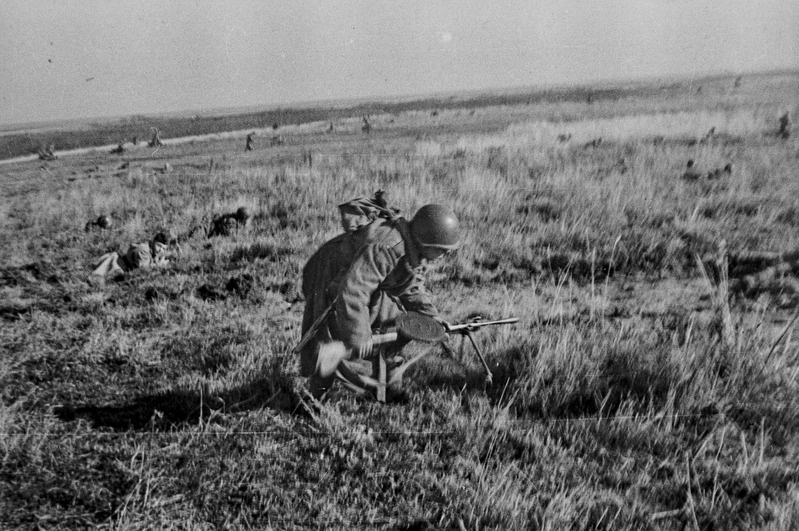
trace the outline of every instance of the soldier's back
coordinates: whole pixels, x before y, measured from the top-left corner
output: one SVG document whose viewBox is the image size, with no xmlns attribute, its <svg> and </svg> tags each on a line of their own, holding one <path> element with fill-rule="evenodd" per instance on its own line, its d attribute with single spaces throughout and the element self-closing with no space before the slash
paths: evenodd
<svg viewBox="0 0 799 531">
<path fill-rule="evenodd" d="M 398 230 L 388 222 L 382 219 L 378 219 L 354 231 L 341 234 L 329 240 L 318 249 L 309 259 L 303 269 L 303 293 L 309 301 L 315 291 L 327 289 L 333 279 L 348 269 L 361 251 L 371 244 L 379 244 L 389 247 L 394 247 L 402 243 L 402 237 Z"/>
<path fill-rule="evenodd" d="M 128 269 L 145 268 L 149 267 L 152 263 L 152 256 L 149 244 L 145 242 L 136 244 L 130 246 L 126 252 L 124 262 Z"/>
</svg>

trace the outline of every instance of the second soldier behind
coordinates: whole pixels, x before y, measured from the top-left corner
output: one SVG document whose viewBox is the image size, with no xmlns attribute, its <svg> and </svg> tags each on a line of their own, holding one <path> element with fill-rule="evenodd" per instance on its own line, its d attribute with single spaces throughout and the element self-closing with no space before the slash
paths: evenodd
<svg viewBox="0 0 799 531">
<path fill-rule="evenodd" d="M 205 224 L 195 225 L 188 231 L 177 238 L 179 243 L 183 243 L 200 235 L 205 238 L 221 236 L 233 236 L 245 231 L 249 228 L 251 221 L 251 216 L 248 207 L 239 207 L 235 212 L 219 215 L 215 215 L 208 227 Z"/>
<path fill-rule="evenodd" d="M 237 234 L 242 231 L 246 230 L 250 226 L 251 216 L 249 210 L 245 207 L 239 207 L 234 213 L 230 213 L 215 217 L 212 222 L 211 226 L 208 230 L 207 237 L 224 236 L 228 236 Z"/>
</svg>

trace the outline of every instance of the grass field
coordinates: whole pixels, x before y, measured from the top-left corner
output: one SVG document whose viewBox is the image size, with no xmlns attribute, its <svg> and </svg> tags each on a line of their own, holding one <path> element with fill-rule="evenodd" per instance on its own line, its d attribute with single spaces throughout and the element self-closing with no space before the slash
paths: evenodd
<svg viewBox="0 0 799 531">
<path fill-rule="evenodd" d="M 733 77 L 654 85 L 631 91 L 605 89 L 589 99 L 554 96 L 525 101 L 484 98 L 467 105 L 416 107 L 372 114 L 372 134 L 361 133 L 359 116 L 341 117 L 330 134 L 325 120 L 281 126 L 285 145 L 272 147 L 259 135 L 254 151 L 245 153 L 243 136 L 231 135 L 110 155 L 106 150 L 42 161 L 0 164 L 0 515 L 0 528 L 152 528 L 629 529 L 796 529 L 799 525 L 799 344 L 793 334 L 799 303 L 799 286 L 792 272 L 742 292 L 733 287 L 743 270 L 735 257 L 746 251 L 790 252 L 799 249 L 799 135 L 779 138 L 776 119 L 787 110 L 799 117 L 799 74 L 746 76 L 736 88 Z M 454 359 L 441 352 L 422 361 L 411 373 L 409 402 L 380 406 L 337 387 L 321 411 L 307 410 L 292 348 L 298 340 L 303 305 L 298 284 L 302 265 L 320 244 L 339 232 L 336 204 L 381 188 L 408 215 L 427 202 L 452 204 L 467 231 L 465 246 L 427 277 L 442 312 L 453 322 L 477 313 L 490 317 L 518 316 L 521 323 L 478 333 L 495 378 L 488 386 L 478 360 L 453 337 Z M 148 239 L 163 227 L 178 233 L 244 205 L 255 214 L 251 230 L 233 237 L 186 241 L 169 268 L 135 272 L 118 281 L 94 282 L 88 274 L 99 255 Z M 732 163 L 732 172 L 717 179 L 682 180 L 688 158 L 702 175 Z M 84 224 L 104 213 L 116 220 L 110 231 L 83 232 Z M 244 289 L 226 289 L 234 277 Z"/>
</svg>

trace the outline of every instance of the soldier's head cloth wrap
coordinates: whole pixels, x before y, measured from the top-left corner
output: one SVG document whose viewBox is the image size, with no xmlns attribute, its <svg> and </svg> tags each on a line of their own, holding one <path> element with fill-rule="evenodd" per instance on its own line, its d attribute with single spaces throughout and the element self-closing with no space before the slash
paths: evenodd
<svg viewBox="0 0 799 531">
<path fill-rule="evenodd" d="M 379 189 L 373 198 L 359 197 L 338 205 L 341 217 L 342 226 L 345 232 L 353 232 L 370 223 L 376 218 L 381 217 L 394 221 L 399 217 L 399 210 L 388 206 L 385 191 Z"/>
</svg>

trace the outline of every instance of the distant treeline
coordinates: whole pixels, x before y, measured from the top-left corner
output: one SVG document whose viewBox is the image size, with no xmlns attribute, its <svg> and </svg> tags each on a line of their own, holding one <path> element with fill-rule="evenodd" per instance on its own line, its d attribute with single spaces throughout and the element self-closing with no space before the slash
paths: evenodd
<svg viewBox="0 0 799 531">
<path fill-rule="evenodd" d="M 600 88 L 595 89 L 583 87 L 494 94 L 483 94 L 472 96 L 431 98 L 392 103 L 371 102 L 344 108 L 322 108 L 316 107 L 303 109 L 281 108 L 258 112 L 212 116 L 155 117 L 135 116 L 112 122 L 91 124 L 80 129 L 41 131 L 0 136 L 0 160 L 37 153 L 41 148 L 53 144 L 58 151 L 130 142 L 135 135 L 139 142 L 149 142 L 152 127 L 159 128 L 164 139 L 249 129 L 267 128 L 277 124 L 281 126 L 321 121 L 332 121 L 364 115 L 384 113 L 397 114 L 408 111 L 476 108 L 501 105 L 534 104 L 544 102 L 597 102 L 639 96 L 650 96 L 681 88 L 685 85 L 679 84 Z"/>
</svg>

